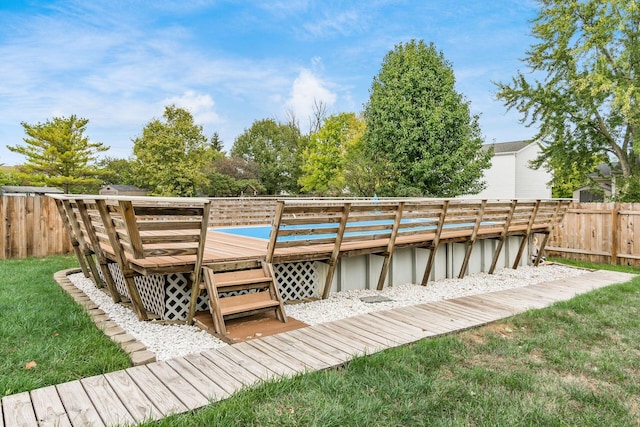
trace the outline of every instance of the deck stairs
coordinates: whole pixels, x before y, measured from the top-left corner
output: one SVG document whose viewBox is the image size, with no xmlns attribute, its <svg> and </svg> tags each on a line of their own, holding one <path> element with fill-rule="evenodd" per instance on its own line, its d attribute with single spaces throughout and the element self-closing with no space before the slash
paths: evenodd
<svg viewBox="0 0 640 427">
<path fill-rule="evenodd" d="M 261 261 L 256 261 L 251 268 L 234 271 L 216 272 L 214 268 L 206 265 L 203 269 L 204 282 L 210 299 L 210 310 L 213 320 L 215 332 L 223 336 L 227 334 L 225 320 L 249 316 L 274 309 L 277 319 L 287 323 L 287 319 L 282 299 L 275 283 L 273 271 L 271 264 Z"/>
</svg>

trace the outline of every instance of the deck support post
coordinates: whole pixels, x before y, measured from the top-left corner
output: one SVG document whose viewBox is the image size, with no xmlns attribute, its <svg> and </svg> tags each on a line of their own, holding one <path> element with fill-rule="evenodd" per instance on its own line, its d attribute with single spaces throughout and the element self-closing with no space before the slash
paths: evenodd
<svg viewBox="0 0 640 427">
<path fill-rule="evenodd" d="M 62 200 L 56 197 L 54 200 L 65 229 L 69 237 L 74 252 L 79 263 L 84 276 L 88 278 L 92 275 L 88 268 L 87 263 L 84 258 L 86 255 L 80 247 L 80 236 L 75 233 L 70 224 L 69 212 L 65 210 Z M 99 280 L 99 277 L 93 280 Z"/>
<path fill-rule="evenodd" d="M 541 203 L 541 200 L 538 199 L 535 204 L 534 208 L 531 214 L 527 228 L 524 234 L 521 242 L 519 248 L 517 255 L 512 267 L 513 269 L 517 269 L 518 266 L 525 248 L 528 242 L 535 219 L 536 216 Z"/>
<path fill-rule="evenodd" d="M 395 241 L 398 233 L 398 229 L 401 221 L 404 205 L 404 202 L 399 202 L 396 213 L 391 235 L 388 242 L 387 249 L 383 255 L 384 255 L 383 263 L 377 286 L 377 290 L 379 291 L 383 289 L 385 280 L 388 273 L 389 269 L 390 262 L 394 251 L 395 245 Z"/>
<path fill-rule="evenodd" d="M 490 268 L 487 274 L 493 274 L 495 270 L 498 260 L 506 239 L 507 238 L 510 225 L 512 219 L 517 205 L 517 200 L 512 200 L 509 212 L 506 218 L 503 230 L 498 241 L 498 245 L 495 251 Z"/>
<path fill-rule="evenodd" d="M 472 234 L 466 244 L 466 249 L 465 254 L 461 268 L 459 273 L 458 278 L 462 279 L 465 276 L 473 246 L 477 238 L 479 228 L 482 221 L 487 200 L 482 200 L 474 226 Z"/>
<path fill-rule="evenodd" d="M 553 228 L 562 205 L 558 200 L 556 208 L 553 215 L 549 226 L 545 233 L 545 235 L 538 251 L 538 253 L 533 266 L 538 266 L 543 256 L 543 252 Z"/>
<path fill-rule="evenodd" d="M 439 218 L 435 236 L 432 242 L 432 247 L 430 251 L 429 256 L 422 280 L 421 285 L 424 286 L 428 283 L 435 259 L 436 252 L 439 244 L 440 238 L 441 233 L 443 228 L 450 200 L 444 200 L 442 208 Z"/>
<path fill-rule="evenodd" d="M 194 318 L 197 306 L 197 300 L 200 294 L 200 290 L 202 269 L 202 260 L 206 242 L 206 236 L 208 228 L 208 221 L 210 209 L 210 203 L 206 203 L 203 205 L 202 218 L 197 253 L 200 255 L 196 257 L 196 261 L 193 272 L 191 274 L 192 285 L 189 309 L 187 316 L 186 324 L 189 325 L 193 324 L 193 318 Z"/>
<path fill-rule="evenodd" d="M 135 272 L 130 268 L 122 247 L 116 230 L 105 202 L 105 200 L 95 200 L 97 208 L 99 212 L 109 238 L 118 263 L 121 269 L 134 311 L 140 320 L 147 320 L 147 314 L 142 302 L 142 300 L 135 284 Z M 127 211 L 120 212 L 122 216 Z M 126 225 L 126 219 L 124 219 Z"/>
<path fill-rule="evenodd" d="M 341 216 L 340 224 L 338 229 L 334 246 L 329 262 L 329 267 L 322 295 L 322 299 L 328 298 L 330 292 L 334 274 L 336 269 L 341 246 L 351 206 L 351 203 L 345 203 L 343 207 L 342 218 Z"/>
<path fill-rule="evenodd" d="M 105 282 L 114 303 L 117 303 L 121 301 L 121 297 L 118 291 L 109 268 L 109 261 L 106 255 L 102 249 L 88 213 L 86 203 L 82 200 L 76 200 L 75 203 L 84 225 L 86 231 L 99 265 Z"/>
</svg>

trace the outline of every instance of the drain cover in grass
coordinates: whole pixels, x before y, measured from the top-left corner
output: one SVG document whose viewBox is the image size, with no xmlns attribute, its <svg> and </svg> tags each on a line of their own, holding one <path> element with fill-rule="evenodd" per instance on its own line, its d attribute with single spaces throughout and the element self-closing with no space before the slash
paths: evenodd
<svg viewBox="0 0 640 427">
<path fill-rule="evenodd" d="M 379 295 L 374 296 L 361 297 L 360 299 L 361 301 L 367 303 L 373 303 L 388 302 L 393 301 L 393 300 L 383 296 Z"/>
</svg>

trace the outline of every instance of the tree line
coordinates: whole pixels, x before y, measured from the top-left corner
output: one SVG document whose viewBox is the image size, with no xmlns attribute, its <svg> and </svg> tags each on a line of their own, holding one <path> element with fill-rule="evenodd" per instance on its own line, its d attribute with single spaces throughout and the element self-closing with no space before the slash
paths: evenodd
<svg viewBox="0 0 640 427">
<path fill-rule="evenodd" d="M 24 155 L 28 160 L 13 177 L 24 182 L 60 186 L 67 192 L 87 192 L 107 183 L 134 185 L 148 190 L 150 194 L 165 196 L 231 196 L 245 192 L 274 195 L 289 194 L 305 194 L 327 196 L 450 196 L 478 192 L 482 187 L 482 170 L 489 167 L 491 153 L 483 149 L 478 117 L 470 113 L 469 102 L 455 90 L 455 79 L 452 67 L 434 45 L 415 40 L 397 46 L 385 56 L 379 75 L 373 81 L 370 99 L 361 115 L 349 111 L 327 116 L 325 106 L 316 100 L 312 129 L 304 135 L 292 114 L 286 123 L 269 118 L 257 120 L 236 138 L 228 154 L 223 151 L 223 144 L 217 134 L 207 137 L 188 110 L 172 105 L 166 106 L 162 117 L 151 120 L 133 140 L 132 156 L 127 159 L 97 158 L 109 148 L 85 136 L 88 120 L 74 116 L 58 117 L 36 124 L 22 123 L 26 134 L 23 145 L 8 146 L 10 150 Z"/>
<path fill-rule="evenodd" d="M 53 184 L 71 192 L 95 191 L 100 184 L 129 184 L 148 189 L 153 195 L 208 196 L 230 196 L 245 192 L 275 195 L 281 194 L 452 197 L 463 194 L 476 194 L 484 188 L 483 171 L 490 166 L 492 152 L 484 148 L 478 115 L 471 113 L 469 101 L 455 89 L 454 67 L 434 45 L 414 40 L 396 45 L 384 58 L 370 89 L 370 97 L 361 114 L 346 112 L 328 115 L 324 104 L 316 102 L 310 132 L 304 134 L 292 114 L 285 123 L 271 118 L 257 120 L 236 138 L 227 154 L 217 133 L 208 138 L 187 110 L 171 105 L 166 107 L 162 118 L 151 120 L 133 141 L 133 154 L 129 159 L 99 158 L 109 148 L 84 136 L 87 120 L 76 116 L 58 117 L 36 124 L 22 123 L 26 134 L 23 145 L 7 146 L 10 150 L 25 155 L 26 163 L 15 173 L 0 172 L 0 183 Z M 532 23 L 532 34 L 536 39 L 523 60 L 526 67 L 508 83 L 496 82 L 496 98 L 522 114 L 522 123 L 538 129 L 534 139 L 541 145 L 541 154 L 531 166 L 549 169 L 553 177 L 551 184 L 556 197 L 570 197 L 573 190 L 594 180 L 598 164 L 607 163 L 616 175 L 620 201 L 640 201 L 640 110 L 637 102 L 640 91 L 640 9 L 634 0 L 547 0 L 540 3 L 539 15 Z"/>
</svg>

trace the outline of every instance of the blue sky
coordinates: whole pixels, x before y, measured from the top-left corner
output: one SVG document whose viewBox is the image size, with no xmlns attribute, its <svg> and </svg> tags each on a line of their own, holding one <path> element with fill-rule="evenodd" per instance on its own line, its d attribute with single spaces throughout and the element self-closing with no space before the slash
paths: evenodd
<svg viewBox="0 0 640 427">
<path fill-rule="evenodd" d="M 420 0 L 398 1 L 372 0 L 363 1 L 305 0 L 241 1 L 207 0 L 172 1 L 160 0 L 92 0 L 30 1 L 0 0 L 0 163 L 10 165 L 23 163 L 24 157 L 9 151 L 5 146 L 23 144 L 24 132 L 20 122 L 34 124 L 58 116 L 76 115 L 90 120 L 86 135 L 111 147 L 106 155 L 123 159 L 132 155 L 133 139 L 140 135 L 146 123 L 163 115 L 164 106 L 172 104 L 189 109 L 208 136 L 217 131 L 229 150 L 235 138 L 257 120 L 271 117 L 285 122 L 291 111 L 306 132 L 315 99 L 326 103 L 329 113 L 362 112 L 374 76 L 379 72 L 383 57 L 398 44 L 415 38 L 434 43 L 452 65 L 457 79 L 456 87 L 470 102 L 473 113 L 481 114 L 480 123 L 486 143 L 527 139 L 536 131 L 520 124 L 517 112 L 508 112 L 501 102 L 495 100 L 495 82 L 508 82 L 524 65 L 520 60 L 534 40 L 530 36 L 530 20 L 536 16 L 537 8 L 534 0 Z"/>
</svg>

